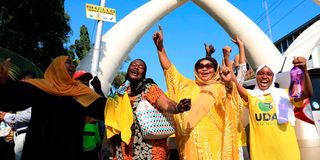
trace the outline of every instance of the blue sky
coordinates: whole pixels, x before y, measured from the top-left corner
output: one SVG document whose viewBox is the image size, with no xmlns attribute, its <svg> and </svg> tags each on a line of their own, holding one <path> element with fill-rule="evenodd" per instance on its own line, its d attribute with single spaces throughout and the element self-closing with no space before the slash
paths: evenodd
<svg viewBox="0 0 320 160">
<path fill-rule="evenodd" d="M 162 70 L 158 58 L 156 50 L 151 37 L 154 32 L 158 30 L 157 24 L 161 24 L 163 28 L 165 38 L 164 43 L 168 56 L 172 62 L 182 74 L 189 78 L 194 79 L 193 70 L 194 63 L 200 58 L 205 55 L 203 44 L 205 42 L 213 44 L 217 50 L 213 55 L 221 64 L 222 49 L 226 45 L 230 45 L 233 49 L 231 59 L 238 52 L 237 47 L 231 42 L 230 38 L 219 24 L 191 1 L 183 5 L 164 17 L 143 36 L 129 54 L 132 59 L 140 58 L 146 61 L 148 68 L 147 77 L 153 78 L 158 85 L 164 90 L 166 90 L 165 82 Z M 272 35 L 272 41 L 274 42 L 309 20 L 319 14 L 320 8 L 311 0 L 267 0 L 269 8 L 269 16 Z M 70 24 L 73 32 L 70 38 L 70 43 L 74 43 L 74 39 L 79 39 L 79 32 L 81 25 L 87 25 L 92 44 L 95 38 L 96 25 L 96 21 L 91 19 L 87 19 L 85 13 L 85 4 L 88 3 L 97 5 L 101 4 L 99 0 L 65 0 L 65 9 L 71 17 Z M 253 21 L 267 34 L 268 30 L 267 20 L 263 6 L 263 0 L 229 0 L 229 2 L 239 9 Z M 107 7 L 116 9 L 118 22 L 131 12 L 149 1 L 147 0 L 106 0 Z M 116 23 L 104 22 L 103 33 L 105 33 Z M 126 70 L 129 64 L 123 64 L 122 70 Z"/>
</svg>

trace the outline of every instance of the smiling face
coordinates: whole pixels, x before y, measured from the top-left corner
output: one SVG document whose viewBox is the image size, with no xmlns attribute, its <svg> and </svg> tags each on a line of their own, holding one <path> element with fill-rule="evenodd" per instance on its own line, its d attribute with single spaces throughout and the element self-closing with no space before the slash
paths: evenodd
<svg viewBox="0 0 320 160">
<path fill-rule="evenodd" d="M 73 77 L 73 73 L 74 74 L 76 70 L 76 66 L 72 60 L 71 56 L 70 58 L 69 56 L 65 63 L 65 66 L 67 71 L 71 77 Z"/>
<path fill-rule="evenodd" d="M 266 90 L 272 85 L 273 81 L 274 74 L 270 68 L 266 66 L 264 67 L 257 72 L 256 79 L 259 89 L 264 90 Z"/>
<path fill-rule="evenodd" d="M 140 80 L 145 74 L 146 67 L 144 62 L 142 60 L 138 59 L 137 59 L 133 61 L 132 61 L 129 66 L 127 73 L 128 74 L 127 76 L 132 80 Z"/>
<path fill-rule="evenodd" d="M 215 73 L 214 68 L 214 67 L 213 63 L 210 61 L 205 59 L 205 60 L 200 61 L 200 63 L 196 65 L 196 72 L 197 72 L 200 79 L 204 81 L 208 81 L 212 79 Z"/>
</svg>

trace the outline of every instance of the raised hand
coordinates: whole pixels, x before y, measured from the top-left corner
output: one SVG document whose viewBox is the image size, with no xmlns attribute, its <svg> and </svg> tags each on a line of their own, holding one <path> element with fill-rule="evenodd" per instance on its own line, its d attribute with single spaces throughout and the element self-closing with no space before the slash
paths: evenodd
<svg viewBox="0 0 320 160">
<path fill-rule="evenodd" d="M 224 62 L 223 64 L 219 71 L 220 76 L 222 80 L 223 81 L 227 84 L 229 84 L 231 82 L 232 76 L 232 72 L 229 67 L 226 66 Z"/>
<path fill-rule="evenodd" d="M 225 65 L 231 69 L 232 69 L 232 64 L 231 64 L 229 59 L 231 51 L 232 51 L 232 48 L 230 46 L 226 46 L 222 49 L 223 51 L 223 60 L 225 64 Z"/>
<path fill-rule="evenodd" d="M 303 57 L 299 57 L 301 56 L 297 57 L 294 57 L 294 60 L 292 62 L 294 66 L 298 66 L 300 68 L 305 71 L 307 70 L 307 63 L 305 58 Z"/>
<path fill-rule="evenodd" d="M 232 48 L 229 46 L 225 46 L 223 49 L 223 57 L 228 59 L 229 61 L 230 52 L 231 54 Z"/>
<path fill-rule="evenodd" d="M 8 73 L 11 62 L 10 64 L 10 60 L 12 59 L 8 58 L 2 63 L 0 63 L 0 84 L 5 84 L 9 77 L 8 78 Z"/>
<path fill-rule="evenodd" d="M 300 68 L 304 71 L 304 74 L 303 93 L 301 98 L 296 100 L 296 101 L 300 101 L 306 98 L 309 98 L 313 96 L 313 91 L 312 82 L 307 69 L 307 62 L 306 58 L 300 56 L 298 57 L 294 57 L 293 61 L 292 62 L 294 66 L 298 66 Z"/>
<path fill-rule="evenodd" d="M 92 85 L 95 91 L 95 92 L 104 97 L 106 96 L 104 94 L 101 87 L 101 83 L 98 77 L 96 75 L 91 82 L 90 84 Z"/>
<path fill-rule="evenodd" d="M 187 98 L 181 100 L 180 101 L 176 107 L 178 108 L 176 108 L 179 113 L 181 113 L 185 111 L 187 111 L 191 109 L 191 99 Z"/>
<path fill-rule="evenodd" d="M 157 48 L 157 50 L 161 51 L 163 48 L 163 33 L 162 28 L 159 24 L 159 31 L 155 32 L 152 37 L 153 40 Z"/>
<path fill-rule="evenodd" d="M 101 83 L 98 77 L 96 75 L 92 80 L 90 84 L 92 85 L 94 89 L 98 89 L 101 88 Z"/>
<path fill-rule="evenodd" d="M 207 43 L 204 43 L 206 54 L 206 56 L 211 56 L 213 52 L 214 54 L 215 50 L 215 49 L 212 44 L 208 45 Z"/>
<path fill-rule="evenodd" d="M 234 39 L 231 40 L 238 46 L 243 45 L 244 45 L 243 41 L 240 39 L 238 35 L 236 35 Z"/>
</svg>

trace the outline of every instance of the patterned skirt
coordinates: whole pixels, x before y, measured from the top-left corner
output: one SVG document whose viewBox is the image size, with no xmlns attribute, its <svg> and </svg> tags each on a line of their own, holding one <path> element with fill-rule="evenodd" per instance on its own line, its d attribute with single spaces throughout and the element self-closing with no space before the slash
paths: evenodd
<svg viewBox="0 0 320 160">
<path fill-rule="evenodd" d="M 121 142 L 121 137 L 118 135 L 113 137 L 111 140 L 113 152 L 113 159 L 116 160 L 163 160 L 167 159 L 168 154 L 168 150 L 167 139 L 165 138 L 166 139 L 149 140 L 143 139 L 141 134 L 136 135 L 132 136 L 130 143 L 128 145 L 122 141 Z"/>
</svg>

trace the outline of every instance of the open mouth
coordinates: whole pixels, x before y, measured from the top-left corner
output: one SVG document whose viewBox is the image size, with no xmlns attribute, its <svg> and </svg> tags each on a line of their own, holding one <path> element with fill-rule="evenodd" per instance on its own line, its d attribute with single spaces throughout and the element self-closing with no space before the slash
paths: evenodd
<svg viewBox="0 0 320 160">
<path fill-rule="evenodd" d="M 260 86 L 263 87 L 267 87 L 269 83 L 269 81 L 267 80 L 261 80 L 260 82 Z"/>
<path fill-rule="evenodd" d="M 208 72 L 203 72 L 201 73 L 200 73 L 203 78 L 206 78 L 210 76 L 210 73 Z"/>
<path fill-rule="evenodd" d="M 139 74 L 138 70 L 132 70 L 131 73 L 133 76 L 138 76 Z"/>
</svg>

